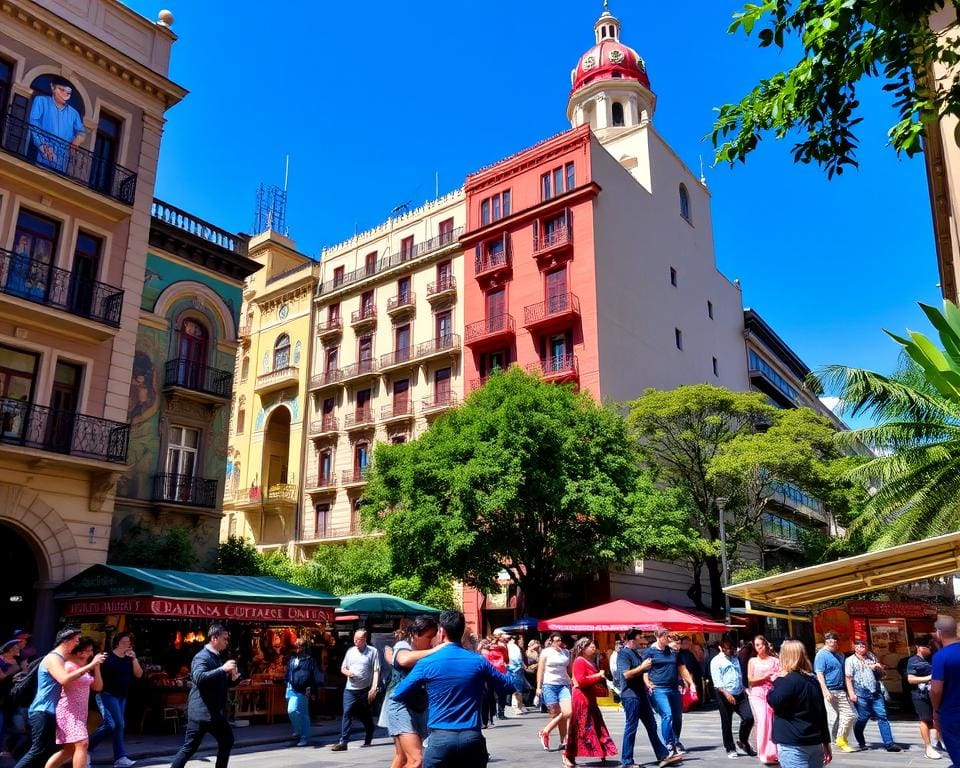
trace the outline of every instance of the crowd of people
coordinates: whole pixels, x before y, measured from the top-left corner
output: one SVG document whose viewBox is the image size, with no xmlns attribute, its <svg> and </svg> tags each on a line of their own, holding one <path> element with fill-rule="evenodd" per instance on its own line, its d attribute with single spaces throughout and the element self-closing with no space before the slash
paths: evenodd
<svg viewBox="0 0 960 768">
<path fill-rule="evenodd" d="M 373 743 L 375 705 L 383 696 L 379 722 L 395 743 L 391 768 L 486 767 L 488 756 L 483 730 L 505 716 L 509 705 L 515 718 L 533 710 L 545 712 L 548 720 L 537 733 L 538 745 L 550 752 L 552 732 L 558 732 L 561 763 L 569 768 L 580 758 L 618 759 L 624 768 L 635 766 L 637 733 L 641 722 L 659 768 L 681 762 L 687 753 L 681 739 L 684 711 L 712 689 L 719 715 L 723 747 L 728 758 L 753 757 L 764 765 L 786 768 L 821 768 L 832 760 L 834 747 L 845 752 L 868 748 L 864 728 L 875 719 L 884 749 L 898 753 L 885 708 L 884 665 L 869 651 L 865 637 L 852 638 L 853 653 L 846 656 L 838 650 L 844 638 L 829 630 L 812 663 L 802 642 L 786 639 L 778 650 L 761 634 L 746 643 L 730 632 L 711 648 L 695 647 L 681 634 L 660 628 L 648 636 L 636 629 L 626 632 L 606 660 L 591 635 L 568 640 L 554 632 L 542 643 L 499 632 L 482 639 L 466 634 L 463 614 L 448 610 L 436 618 L 424 615 L 406 624 L 383 654 L 368 643 L 366 630 L 358 630 L 339 670 L 346 680 L 340 736 L 332 750 L 347 751 L 355 723 L 363 727 L 363 747 Z M 112 736 L 115 768 L 131 768 L 123 740 L 126 695 L 133 680 L 143 674 L 129 634 L 114 635 L 107 653 L 73 627 L 59 632 L 54 648 L 33 665 L 28 633 L 22 632 L 0 647 L 0 690 L 5 691 L 3 722 L 7 726 L 6 749 L 16 737 L 13 681 L 33 679 L 33 694 L 24 714 L 23 753 L 15 768 L 88 768 L 90 750 L 101 740 Z M 941 616 L 934 635 L 915 636 L 915 651 L 902 670 L 910 688 L 926 758 L 941 759 L 941 748 L 960 760 L 960 647 L 955 620 Z M 239 682 L 240 671 L 230 652 L 230 632 L 215 624 L 191 664 L 185 739 L 170 768 L 183 768 L 209 732 L 217 742 L 216 768 L 227 768 L 234 739 L 228 716 L 228 691 Z M 309 699 L 325 677 L 302 637 L 286 669 L 288 712 L 299 747 L 310 743 Z M 598 702 L 612 692 L 622 705 L 625 726 L 619 746 L 610 735 Z M 90 693 L 95 694 L 103 723 L 90 737 L 87 722 Z M 733 736 L 734 714 L 739 718 L 737 738 Z"/>
</svg>

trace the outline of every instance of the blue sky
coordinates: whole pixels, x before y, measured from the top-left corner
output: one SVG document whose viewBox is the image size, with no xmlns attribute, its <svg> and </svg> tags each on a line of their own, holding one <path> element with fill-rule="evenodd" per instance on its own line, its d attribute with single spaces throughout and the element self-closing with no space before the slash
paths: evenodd
<svg viewBox="0 0 960 768">
<path fill-rule="evenodd" d="M 257 188 L 261 182 L 283 184 L 284 156 L 291 155 L 287 225 L 299 248 L 310 255 L 382 220 L 401 202 L 420 203 L 433 196 L 436 173 L 441 194 L 459 186 L 466 174 L 570 126 L 564 118 L 572 68 L 593 41 L 592 25 L 602 9 L 600 0 L 488 0 L 484 3 L 410 2 L 321 3 L 167 0 L 175 18 L 171 76 L 191 93 L 167 114 L 156 196 L 229 230 L 250 232 Z M 713 107 L 738 99 L 759 79 L 789 64 L 789 56 L 756 48 L 756 40 L 725 33 L 737 3 L 718 0 L 676 4 L 611 0 L 611 9 L 623 23 L 622 39 L 645 59 L 658 104 L 653 124 L 691 168 L 707 165 L 718 267 L 729 277 L 741 279 L 745 305 L 755 307 L 812 368 L 836 362 L 887 371 L 895 367 L 898 349 L 880 330 L 928 329 L 916 303 L 940 301 L 927 188 L 922 159 L 898 158 L 887 144 L 886 131 L 895 116 L 878 84 L 861 89 L 866 119 L 860 127 L 860 168 L 830 182 L 819 168 L 793 165 L 790 141 L 765 140 L 745 166 L 710 168 Z M 129 7 L 155 20 L 159 1 L 128 0 Z"/>
</svg>

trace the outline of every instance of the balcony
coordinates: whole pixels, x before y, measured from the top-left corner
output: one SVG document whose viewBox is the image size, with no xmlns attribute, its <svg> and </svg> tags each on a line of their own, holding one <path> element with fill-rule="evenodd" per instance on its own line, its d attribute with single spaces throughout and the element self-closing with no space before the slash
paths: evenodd
<svg viewBox="0 0 960 768">
<path fill-rule="evenodd" d="M 130 429 L 129 424 L 65 411 L 56 410 L 26 402 L 0 397 L 0 443 L 81 458 L 120 464 L 126 464 Z"/>
<path fill-rule="evenodd" d="M 427 300 L 432 304 L 454 299 L 457 294 L 457 286 L 455 276 L 449 275 L 439 280 L 429 283 L 427 287 Z"/>
<path fill-rule="evenodd" d="M 778 483 L 773 483 L 769 490 L 770 500 L 795 513 L 804 516 L 819 523 L 830 524 L 830 516 L 820 500 L 810 495 L 791 483 Z"/>
<path fill-rule="evenodd" d="M 311 392 L 316 392 L 340 386 L 342 382 L 343 375 L 341 370 L 337 368 L 332 368 L 311 378 L 308 385 Z"/>
<path fill-rule="evenodd" d="M 379 374 L 379 368 L 375 359 L 369 358 L 358 362 L 341 369 L 341 379 L 344 384 L 351 383 L 356 384 L 362 381 L 376 378 Z"/>
<path fill-rule="evenodd" d="M 765 393 L 780 407 L 792 408 L 799 404 L 800 392 L 782 376 L 765 360 L 752 350 L 748 350 L 748 373 L 752 384 L 759 390 Z"/>
<path fill-rule="evenodd" d="M 342 470 L 341 483 L 344 488 L 354 488 L 362 486 L 366 484 L 368 479 L 369 467 L 357 468 L 350 470 Z"/>
<path fill-rule="evenodd" d="M 386 353 L 380 357 L 379 369 L 381 373 L 415 367 L 416 363 L 416 347 L 409 346 L 390 353 Z"/>
<path fill-rule="evenodd" d="M 255 390 L 259 394 L 277 390 L 290 386 L 296 386 L 299 382 L 299 368 L 295 366 L 287 366 L 270 372 L 258 375 L 256 379 Z"/>
<path fill-rule="evenodd" d="M 375 424 L 372 407 L 367 406 L 365 407 L 356 409 L 354 412 L 347 415 L 344 420 L 344 429 L 348 432 L 374 428 Z"/>
<path fill-rule="evenodd" d="M 51 133 L 32 127 L 21 117 L 15 116 L 12 111 L 7 113 L 3 119 L 0 149 L 38 168 L 69 180 L 126 205 L 134 205 L 137 177 L 135 172 L 97 156 L 88 149 L 77 147 Z"/>
<path fill-rule="evenodd" d="M 544 232 L 534 237 L 533 242 L 533 254 L 537 261 L 558 261 L 563 256 L 569 257 L 572 253 L 573 240 L 571 227 L 564 225 L 555 227 L 550 231 Z"/>
<path fill-rule="evenodd" d="M 411 315 L 415 312 L 415 294 L 409 291 L 405 294 L 401 294 L 388 299 L 387 308 L 387 314 L 394 319 L 399 319 Z"/>
<path fill-rule="evenodd" d="M 330 414 L 327 414 L 318 419 L 311 421 L 309 427 L 309 434 L 314 439 L 319 439 L 326 438 L 337 435 L 339 428 L 338 420 Z"/>
<path fill-rule="evenodd" d="M 421 363 L 436 358 L 452 358 L 461 354 L 461 339 L 459 334 L 449 334 L 419 344 L 416 349 L 416 357 Z"/>
<path fill-rule="evenodd" d="M 377 318 L 376 307 L 367 307 L 356 310 L 351 313 L 351 327 L 358 331 L 369 328 L 375 327 Z"/>
<path fill-rule="evenodd" d="M 343 326 L 342 319 L 338 317 L 322 322 L 317 323 L 316 329 L 316 333 L 318 340 L 323 341 L 333 340 L 342 334 Z"/>
<path fill-rule="evenodd" d="M 555 355 L 527 367 L 527 371 L 541 376 L 545 381 L 556 382 L 576 381 L 579 377 L 578 361 L 576 356 L 572 354 Z"/>
<path fill-rule="evenodd" d="M 411 420 L 414 416 L 413 401 L 407 398 L 381 407 L 380 415 L 382 423 L 391 424 Z"/>
<path fill-rule="evenodd" d="M 474 348 L 482 348 L 508 344 L 512 343 L 515 337 L 515 324 L 513 316 L 505 313 L 471 323 L 465 327 L 465 343 Z"/>
<path fill-rule="evenodd" d="M 578 297 L 572 293 L 561 293 L 550 297 L 545 301 L 524 307 L 524 325 L 528 330 L 540 333 L 547 333 L 557 330 L 568 328 L 580 318 L 580 305 Z"/>
<path fill-rule="evenodd" d="M 264 503 L 275 510 L 281 511 L 288 511 L 296 507 L 298 497 L 299 489 L 297 485 L 289 483 L 276 483 L 269 486 L 264 497 Z"/>
<path fill-rule="evenodd" d="M 237 255 L 246 257 L 248 253 L 248 246 L 249 236 L 231 233 L 170 204 L 155 198 L 151 206 L 151 218 L 155 224 L 159 222 Z"/>
<path fill-rule="evenodd" d="M 335 494 L 337 489 L 336 473 L 332 472 L 322 473 L 318 475 L 308 476 L 305 486 L 306 492 L 312 495 L 320 495 Z"/>
<path fill-rule="evenodd" d="M 509 252 L 506 248 L 498 252 L 479 255 L 475 256 L 474 273 L 475 278 L 481 278 L 488 279 L 502 275 L 510 271 L 512 267 Z"/>
<path fill-rule="evenodd" d="M 165 364 L 164 390 L 180 391 L 188 396 L 214 402 L 220 403 L 230 400 L 232 393 L 233 376 L 232 372 L 217 369 L 185 359 L 171 359 Z"/>
<path fill-rule="evenodd" d="M 237 332 L 237 338 L 242 344 L 246 345 L 250 343 L 252 332 L 252 326 L 248 324 L 239 326 Z"/>
<path fill-rule="evenodd" d="M 437 415 L 457 406 L 459 401 L 456 395 L 449 392 L 436 394 L 433 398 L 426 398 L 421 401 L 421 413 L 428 417 Z"/>
<path fill-rule="evenodd" d="M 102 341 L 113 336 L 120 323 L 124 292 L 117 288 L 85 278 L 23 255 L 0 249 L 0 293 L 24 301 L 10 304 L 4 309 L 22 322 L 29 318 L 47 328 L 68 324 L 68 330 L 76 335 Z M 35 309 L 32 304 L 58 311 L 51 313 L 46 309 Z"/>
<path fill-rule="evenodd" d="M 217 497 L 218 481 L 214 479 L 207 479 L 181 474 L 159 474 L 154 476 L 152 500 L 157 503 L 179 505 L 212 509 L 217 508 Z"/>
<path fill-rule="evenodd" d="M 338 540 L 358 537 L 363 534 L 360 525 L 355 521 L 350 523 L 343 525 L 336 525 L 322 524 L 318 527 L 314 529 L 312 539 L 308 539 L 300 543 L 307 544 L 317 541 Z"/>
</svg>

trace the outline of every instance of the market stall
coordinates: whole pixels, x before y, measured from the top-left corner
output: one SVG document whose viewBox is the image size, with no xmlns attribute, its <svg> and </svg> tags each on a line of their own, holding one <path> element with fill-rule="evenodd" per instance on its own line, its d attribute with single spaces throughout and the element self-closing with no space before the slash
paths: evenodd
<svg viewBox="0 0 960 768">
<path fill-rule="evenodd" d="M 203 647 L 211 623 L 224 624 L 231 633 L 230 654 L 237 659 L 243 680 L 231 694 L 236 719 L 262 718 L 270 722 L 286 713 L 283 680 L 287 661 L 299 636 L 311 640 L 323 667 L 323 657 L 334 636 L 330 629 L 339 600 L 330 594 L 298 587 L 273 578 L 169 571 L 96 564 L 64 583 L 54 592 L 63 621 L 80 625 L 82 633 L 96 637 L 106 647 L 115 633 L 130 632 L 145 674 L 130 696 L 128 722 L 142 726 L 166 720 L 184 710 L 189 684 L 189 667 L 193 656 Z"/>
</svg>

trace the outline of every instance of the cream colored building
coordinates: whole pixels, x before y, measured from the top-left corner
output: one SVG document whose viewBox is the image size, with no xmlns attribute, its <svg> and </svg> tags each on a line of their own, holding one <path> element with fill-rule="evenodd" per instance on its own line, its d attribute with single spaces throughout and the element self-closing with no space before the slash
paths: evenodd
<svg viewBox="0 0 960 768">
<path fill-rule="evenodd" d="M 128 461 L 128 406 L 157 160 L 165 111 L 186 94 L 168 78 L 168 63 L 174 38 L 169 13 L 154 24 L 114 0 L 11 0 L 0 5 L 0 300 L 0 553 L 12 576 L 3 583 L 0 634 L 20 625 L 31 627 L 43 645 L 53 631 L 52 587 L 88 566 L 106 561 L 117 480 Z"/>
<path fill-rule="evenodd" d="M 300 556 L 308 557 L 318 544 L 358 536 L 358 507 L 376 441 L 402 442 L 421 434 L 433 417 L 462 401 L 463 267 L 459 242 L 465 219 L 464 194 L 460 189 L 325 250 L 321 260 L 323 273 L 316 297 L 316 342 L 312 359 L 308 419 L 309 444 L 304 454 L 305 501 L 297 549 Z"/>
<path fill-rule="evenodd" d="M 246 280 L 241 309 L 237 362 L 227 458 L 231 473 L 224 496 L 221 538 L 234 534 L 248 539 L 262 549 L 287 549 L 299 536 L 303 487 L 300 471 L 306 438 L 304 430 L 313 333 L 313 301 L 321 265 L 297 251 L 293 241 L 271 230 L 250 239 L 247 256 L 263 267 Z"/>
</svg>

